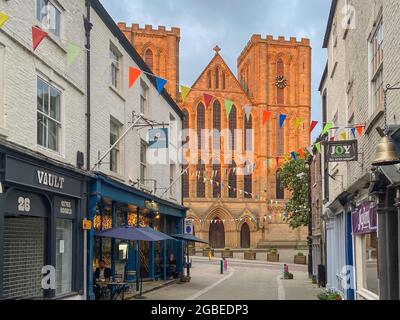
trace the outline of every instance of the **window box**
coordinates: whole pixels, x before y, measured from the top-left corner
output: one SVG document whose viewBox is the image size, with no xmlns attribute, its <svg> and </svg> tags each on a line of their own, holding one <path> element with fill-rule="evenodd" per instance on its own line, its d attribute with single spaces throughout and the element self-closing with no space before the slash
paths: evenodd
<svg viewBox="0 0 400 320">
<path fill-rule="evenodd" d="M 306 265 L 307 263 L 307 259 L 305 255 L 301 253 L 300 255 L 300 253 L 294 256 L 294 264 Z"/>
</svg>

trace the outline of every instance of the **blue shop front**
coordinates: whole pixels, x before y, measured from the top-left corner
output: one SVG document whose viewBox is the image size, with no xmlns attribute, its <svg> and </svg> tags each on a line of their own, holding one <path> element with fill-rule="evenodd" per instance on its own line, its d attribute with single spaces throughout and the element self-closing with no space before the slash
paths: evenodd
<svg viewBox="0 0 400 320">
<path fill-rule="evenodd" d="M 123 226 L 142 227 L 149 227 L 169 235 L 183 233 L 183 225 L 187 208 L 144 192 L 115 180 L 101 173 L 96 173 L 97 179 L 92 180 L 90 185 L 89 204 L 90 219 L 92 223 L 92 228 L 88 236 L 88 299 L 94 299 L 93 287 L 94 279 L 93 275 L 101 260 L 105 261 L 107 267 L 111 269 L 113 276 L 121 275 L 125 278 L 129 275 L 141 273 L 142 277 L 147 280 L 166 280 L 172 275 L 168 273 L 167 265 L 168 258 L 172 253 L 176 260 L 176 273 L 183 272 L 183 245 L 182 241 L 169 240 L 157 242 L 129 241 L 97 237 L 96 232 Z M 139 277 L 135 277 L 129 280 L 136 282 L 136 290 L 139 290 Z M 152 208 L 149 204 L 156 204 L 156 209 Z"/>
</svg>

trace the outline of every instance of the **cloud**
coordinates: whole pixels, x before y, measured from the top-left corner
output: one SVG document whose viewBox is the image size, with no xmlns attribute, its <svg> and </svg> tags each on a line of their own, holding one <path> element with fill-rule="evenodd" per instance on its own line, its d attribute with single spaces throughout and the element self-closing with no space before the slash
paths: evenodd
<svg viewBox="0 0 400 320">
<path fill-rule="evenodd" d="M 317 89 L 326 61 L 326 53 L 322 46 L 330 5 L 330 0 L 200 0 L 118 0 L 100 0 L 116 22 L 123 21 L 127 23 L 150 24 L 154 26 L 163 25 L 167 27 L 181 27 L 181 39 L 180 56 L 181 60 L 180 73 L 181 82 L 188 85 L 193 83 L 214 55 L 212 49 L 217 43 L 222 49 L 221 54 L 236 75 L 236 66 L 237 58 L 249 40 L 252 34 L 261 34 L 264 38 L 268 33 L 275 36 L 284 35 L 287 39 L 291 36 L 310 38 L 313 49 L 313 119 L 321 119 L 320 97 Z"/>
</svg>

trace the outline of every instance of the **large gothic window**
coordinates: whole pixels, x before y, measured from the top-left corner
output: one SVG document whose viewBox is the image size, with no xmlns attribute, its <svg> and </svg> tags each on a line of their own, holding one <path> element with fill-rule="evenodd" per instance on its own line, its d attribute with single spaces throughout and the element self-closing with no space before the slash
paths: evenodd
<svg viewBox="0 0 400 320">
<path fill-rule="evenodd" d="M 213 151 L 217 151 L 220 150 L 221 143 L 221 106 L 220 101 L 216 100 L 213 105 Z"/>
<path fill-rule="evenodd" d="M 253 180 L 253 176 L 250 168 L 250 171 L 246 171 L 249 169 L 246 169 L 244 177 L 244 190 L 245 192 L 244 197 L 250 199 L 252 198 L 253 189 L 252 184 Z M 246 163 L 246 167 L 244 168 L 248 168 L 249 163 Z"/>
<path fill-rule="evenodd" d="M 205 196 L 205 180 L 204 182 L 205 174 L 205 166 L 204 164 L 201 164 L 197 165 L 196 175 L 197 177 L 197 198 L 204 198 Z"/>
<path fill-rule="evenodd" d="M 215 88 L 218 89 L 219 89 L 219 69 L 220 68 L 216 67 L 215 72 Z"/>
<path fill-rule="evenodd" d="M 280 121 L 279 117 L 277 117 L 276 122 L 276 152 L 278 156 L 280 156 L 284 154 L 285 147 L 284 134 L 284 127 L 281 128 L 280 125 Z"/>
<path fill-rule="evenodd" d="M 229 179 L 228 177 L 229 185 L 229 198 L 237 198 L 237 182 L 236 163 L 233 161 L 231 165 L 229 167 Z"/>
<path fill-rule="evenodd" d="M 276 173 L 276 199 L 283 200 L 284 198 L 284 188 L 282 183 L 281 172 L 279 169 Z"/>
<path fill-rule="evenodd" d="M 284 99 L 285 101 L 284 94 L 284 88 L 281 88 L 277 87 L 277 104 L 284 104 Z M 284 76 L 284 64 L 282 60 L 280 58 L 277 63 L 277 76 Z"/>
<path fill-rule="evenodd" d="M 213 198 L 220 198 L 221 196 L 221 165 L 217 164 L 214 164 L 213 167 Z"/>
<path fill-rule="evenodd" d="M 151 49 L 147 49 L 145 55 L 145 61 L 149 68 L 153 71 L 153 53 Z"/>
<path fill-rule="evenodd" d="M 202 144 L 202 143 L 204 139 L 205 121 L 205 108 L 203 104 L 201 103 L 200 103 L 197 108 L 197 129 L 198 147 L 198 151 L 201 152 Z"/>
<path fill-rule="evenodd" d="M 231 112 L 229 116 L 229 125 L 230 137 L 230 141 L 229 145 L 232 151 L 234 151 L 236 147 L 235 144 L 235 131 L 237 128 L 237 110 L 235 106 L 232 106 L 232 108 Z"/>
<path fill-rule="evenodd" d="M 252 151 L 253 149 L 253 134 L 252 125 L 253 121 L 252 119 L 252 115 L 250 115 L 248 120 L 247 121 L 247 116 L 245 116 L 244 121 L 244 126 L 245 130 L 244 135 L 244 143 L 245 151 Z"/>
</svg>

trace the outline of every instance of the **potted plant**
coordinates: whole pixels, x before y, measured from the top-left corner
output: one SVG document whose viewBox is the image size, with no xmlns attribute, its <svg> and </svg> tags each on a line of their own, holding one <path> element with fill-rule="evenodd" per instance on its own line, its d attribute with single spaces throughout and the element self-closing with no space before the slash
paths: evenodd
<svg viewBox="0 0 400 320">
<path fill-rule="evenodd" d="M 301 252 L 298 253 L 298 254 L 294 256 L 294 264 L 298 264 L 305 265 L 307 264 L 307 259 L 305 255 Z"/>
<path fill-rule="evenodd" d="M 214 257 L 214 249 L 213 249 L 209 246 L 208 246 L 204 248 L 203 251 L 203 257 L 209 257 L 211 253 L 211 257 Z"/>
<path fill-rule="evenodd" d="M 222 258 L 233 258 L 233 251 L 229 248 L 225 248 L 222 252 Z"/>
<path fill-rule="evenodd" d="M 285 272 L 284 275 L 284 279 L 287 280 L 292 280 L 294 279 L 294 275 L 293 274 L 289 272 Z"/>
<path fill-rule="evenodd" d="M 272 248 L 268 251 L 267 256 L 267 261 L 272 262 L 279 262 L 279 253 L 277 249 L 276 248 Z"/>
<path fill-rule="evenodd" d="M 318 299 L 321 300 L 339 301 L 343 300 L 342 294 L 340 292 L 330 289 L 328 289 L 318 294 Z"/>
<path fill-rule="evenodd" d="M 250 248 L 249 250 L 244 252 L 244 259 L 247 260 L 256 260 L 256 252 L 252 249 L 254 248 Z"/>
</svg>

